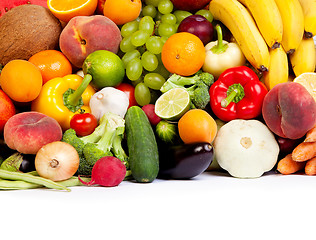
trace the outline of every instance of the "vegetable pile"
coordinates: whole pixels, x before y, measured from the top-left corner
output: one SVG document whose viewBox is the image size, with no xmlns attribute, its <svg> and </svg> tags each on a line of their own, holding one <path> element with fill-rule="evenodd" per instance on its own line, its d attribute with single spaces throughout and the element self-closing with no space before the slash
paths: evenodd
<svg viewBox="0 0 316 240">
<path fill-rule="evenodd" d="M 62 0 L 34 1 L 26 2 L 17 0 L 0 4 L 0 29 L 1 48 L 0 56 L 0 190 L 16 190 L 42 188 L 69 191 L 75 186 L 90 186 L 115 187 L 126 181 L 141 183 L 152 183 L 158 178 L 163 180 L 182 179 L 190 180 L 207 171 L 211 175 L 218 170 L 236 178 L 258 178 L 271 171 L 275 174 L 297 174 L 316 175 L 316 48 L 313 39 L 316 33 L 315 25 L 306 20 L 307 9 L 316 9 L 316 3 L 311 1 L 310 5 L 294 0 L 286 4 L 279 1 L 233 0 L 220 0 L 204 1 L 201 6 L 192 5 L 192 0 L 184 0 L 180 6 L 171 0 L 120 0 L 90 0 L 82 4 L 72 0 L 65 7 Z M 285 10 L 294 9 L 290 17 L 283 17 Z M 268 11 L 276 14 L 265 15 Z M 296 20 L 289 21 L 294 15 Z"/>
</svg>

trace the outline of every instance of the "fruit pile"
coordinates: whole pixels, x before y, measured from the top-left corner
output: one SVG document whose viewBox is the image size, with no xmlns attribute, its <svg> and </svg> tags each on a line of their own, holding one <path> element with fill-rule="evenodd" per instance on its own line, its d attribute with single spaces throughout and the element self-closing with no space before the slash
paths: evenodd
<svg viewBox="0 0 316 240">
<path fill-rule="evenodd" d="M 224 171 L 236 178 L 257 178 L 272 170 L 277 174 L 296 174 L 316 175 L 316 50 L 314 39 L 316 32 L 316 2 L 312 0 L 268 0 L 264 1 L 248 0 L 75 0 L 38 0 L 34 1 L 14 0 L 0 3 L 0 173 L 0 189 L 27 189 L 44 187 L 70 191 L 69 187 L 81 185 L 93 186 L 98 185 L 109 187 L 117 186 L 123 181 L 149 183 L 157 179 L 191 179 L 206 171 Z"/>
</svg>

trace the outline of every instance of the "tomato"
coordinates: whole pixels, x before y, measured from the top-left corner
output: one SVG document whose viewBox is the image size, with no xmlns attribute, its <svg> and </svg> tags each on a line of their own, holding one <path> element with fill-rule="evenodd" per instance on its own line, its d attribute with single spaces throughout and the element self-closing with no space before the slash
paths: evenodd
<svg viewBox="0 0 316 240">
<path fill-rule="evenodd" d="M 94 131 L 98 124 L 98 122 L 96 118 L 93 114 L 89 113 L 78 113 L 80 114 L 76 114 L 71 118 L 70 123 L 70 127 L 75 130 L 77 135 L 80 136 L 85 136 L 90 134 Z"/>
<path fill-rule="evenodd" d="M 116 88 L 122 91 L 126 94 L 127 94 L 127 95 L 129 99 L 129 104 L 128 108 L 132 106 L 136 106 L 138 105 L 136 100 L 135 97 L 135 92 L 134 94 L 135 88 L 130 84 L 126 83 L 123 83 L 119 84 Z"/>
</svg>

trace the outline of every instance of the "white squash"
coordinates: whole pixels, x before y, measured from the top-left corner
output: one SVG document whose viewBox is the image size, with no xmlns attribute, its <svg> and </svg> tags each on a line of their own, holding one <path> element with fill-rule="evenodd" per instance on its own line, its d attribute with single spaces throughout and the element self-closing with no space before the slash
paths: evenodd
<svg viewBox="0 0 316 240">
<path fill-rule="evenodd" d="M 214 141 L 214 153 L 219 165 L 228 172 L 231 176 L 239 178 L 256 178 L 261 176 L 266 172 L 271 170 L 277 162 L 279 151 L 280 151 L 279 146 L 274 136 L 265 124 L 257 120 L 245 120 L 237 119 L 229 122 L 220 128 Z"/>
</svg>

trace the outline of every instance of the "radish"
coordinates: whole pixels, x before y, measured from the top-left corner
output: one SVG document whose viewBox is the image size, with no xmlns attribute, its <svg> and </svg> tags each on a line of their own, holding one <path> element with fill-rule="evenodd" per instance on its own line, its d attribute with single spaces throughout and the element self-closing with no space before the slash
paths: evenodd
<svg viewBox="0 0 316 240">
<path fill-rule="evenodd" d="M 95 163 L 95 164 L 92 169 L 91 176 L 91 180 L 90 182 L 86 182 L 81 179 L 79 175 L 78 177 L 80 181 L 80 182 L 88 186 L 90 186 L 96 184 L 107 187 L 113 187 L 118 185 L 124 180 L 126 173 L 126 168 L 123 162 L 119 159 L 115 157 L 111 156 L 106 156 L 101 158 Z"/>
</svg>

